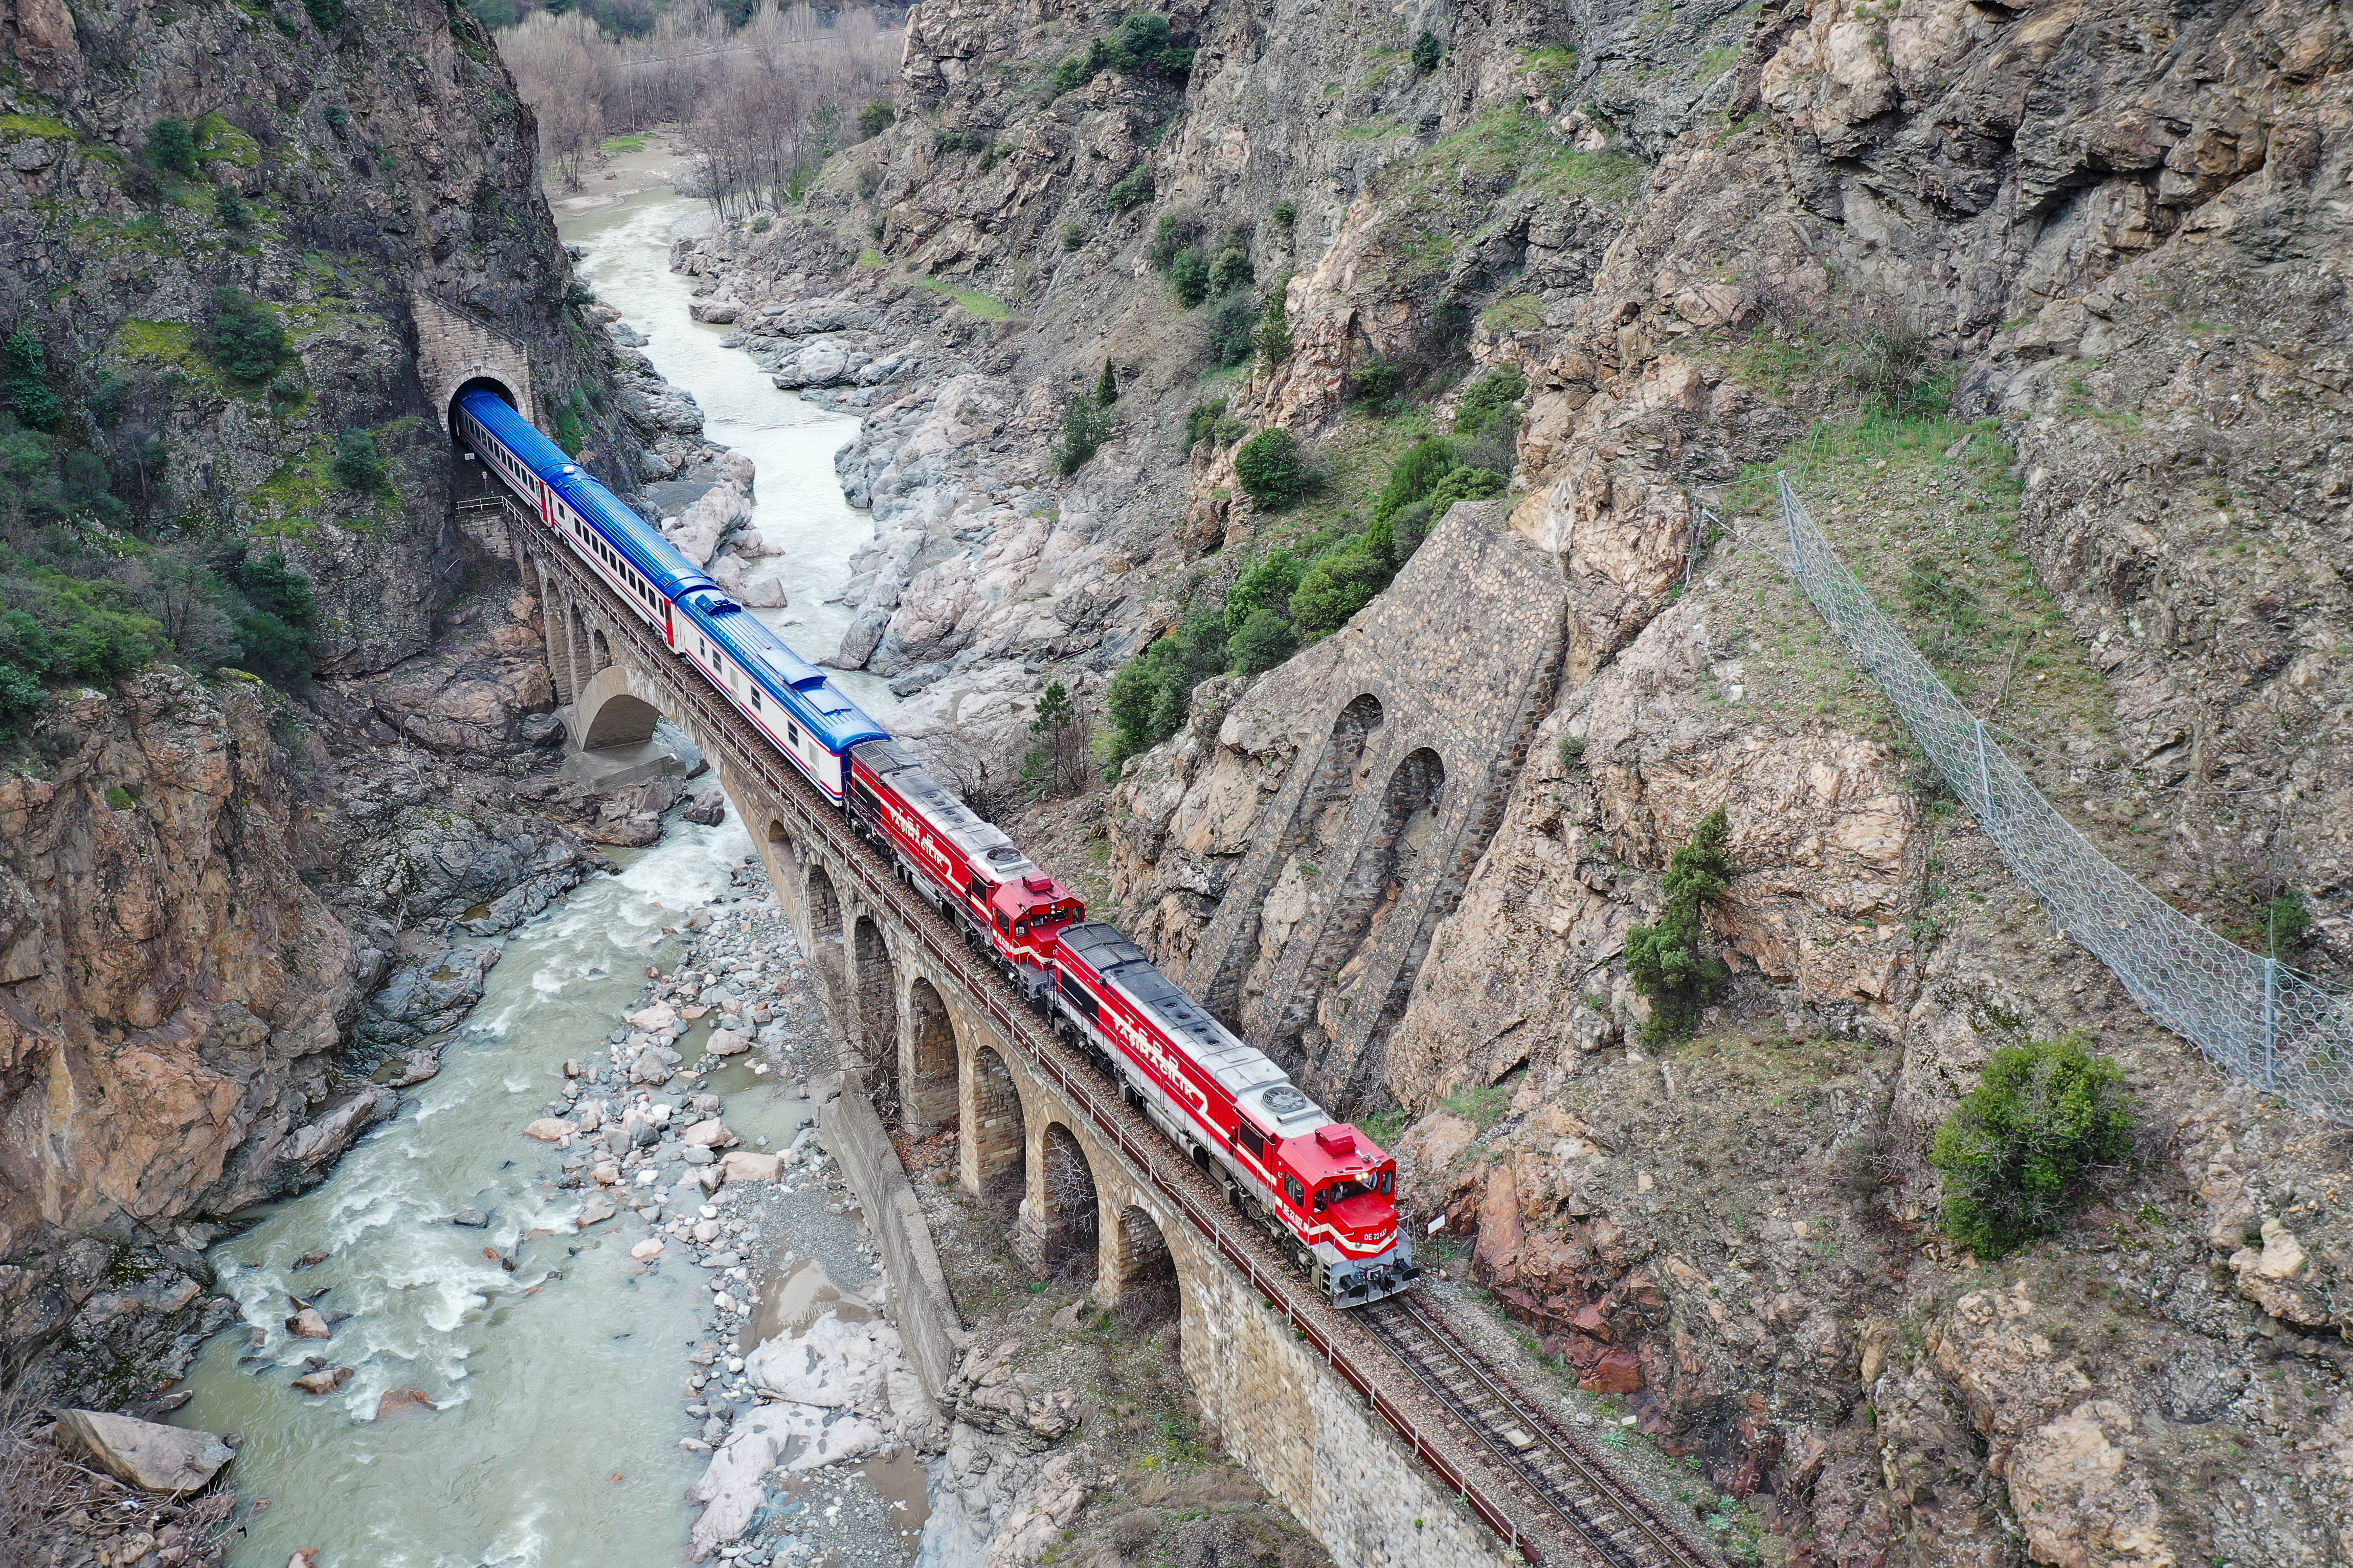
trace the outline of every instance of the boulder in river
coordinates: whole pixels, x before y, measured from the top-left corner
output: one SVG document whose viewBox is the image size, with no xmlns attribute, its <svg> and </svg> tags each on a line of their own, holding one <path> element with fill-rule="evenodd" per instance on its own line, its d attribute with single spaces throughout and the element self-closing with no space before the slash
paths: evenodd
<svg viewBox="0 0 2353 1568">
<path fill-rule="evenodd" d="M 625 1016 L 625 1020 L 636 1030 L 649 1034 L 668 1031 L 679 1021 L 677 1012 L 667 1003 L 658 1003 L 650 1006 Z"/>
<path fill-rule="evenodd" d="M 380 1398 L 375 1419 L 380 1420 L 396 1415 L 433 1412 L 439 1407 L 421 1390 L 411 1388 L 387 1390 Z"/>
<path fill-rule="evenodd" d="M 450 1216 L 449 1223 L 455 1226 L 470 1228 L 484 1228 L 490 1224 L 490 1216 L 481 1210 L 467 1206 Z"/>
<path fill-rule="evenodd" d="M 332 1335 L 332 1328 L 324 1314 L 315 1308 L 306 1307 L 285 1321 L 289 1331 L 297 1337 L 324 1340 Z"/>
<path fill-rule="evenodd" d="M 696 1121 L 682 1133 L 682 1142 L 690 1147 L 698 1146 L 714 1150 L 723 1150 L 734 1146 L 739 1141 L 723 1121 L 716 1117 Z"/>
<path fill-rule="evenodd" d="M 738 1150 L 728 1152 L 721 1160 L 722 1173 L 727 1182 L 774 1182 L 778 1179 L 781 1166 L 781 1156 L 774 1153 L 762 1153 Z"/>
<path fill-rule="evenodd" d="M 525 1129 L 525 1135 L 538 1141 L 559 1142 L 580 1131 L 580 1125 L 571 1121 L 552 1117 L 544 1117 L 533 1121 Z"/>
<path fill-rule="evenodd" d="M 583 1208 L 575 1223 L 576 1228 L 584 1230 L 593 1226 L 613 1218 L 617 1211 L 615 1206 L 599 1198 L 592 1198 Z"/>
<path fill-rule="evenodd" d="M 293 1380 L 293 1387 L 316 1396 L 337 1393 L 354 1374 L 353 1369 L 345 1365 L 322 1368 Z"/>
<path fill-rule="evenodd" d="M 706 1049 L 708 1055 L 723 1058 L 743 1053 L 752 1048 L 752 1036 L 748 1031 L 723 1029 L 717 1029 L 710 1037 Z"/>
<path fill-rule="evenodd" d="M 175 1427 L 110 1413 L 69 1408 L 57 1414 L 56 1439 L 60 1446 L 132 1486 L 155 1491 L 185 1492 L 206 1486 L 235 1453 L 217 1435 L 206 1431 Z"/>
<path fill-rule="evenodd" d="M 665 1249 L 665 1244 L 658 1237 L 649 1237 L 632 1246 L 630 1254 L 633 1258 L 642 1261 L 659 1257 Z"/>
</svg>

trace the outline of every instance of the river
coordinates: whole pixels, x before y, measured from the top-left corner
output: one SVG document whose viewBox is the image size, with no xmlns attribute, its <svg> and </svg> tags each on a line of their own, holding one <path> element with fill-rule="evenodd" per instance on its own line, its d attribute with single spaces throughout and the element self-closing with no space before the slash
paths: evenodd
<svg viewBox="0 0 2353 1568">
<path fill-rule="evenodd" d="M 573 1235 L 583 1194 L 554 1188 L 557 1152 L 519 1135 L 560 1089 L 563 1060 L 602 1056 L 621 1010 L 637 1003 L 648 968 L 672 965 L 683 913 L 718 893 L 752 845 L 733 820 L 715 829 L 674 821 L 662 844 L 632 855 L 508 937 L 484 997 L 454 1035 L 438 1077 L 407 1091 L 398 1115 L 366 1135 L 318 1189 L 265 1209 L 209 1257 L 246 1321 L 207 1344 L 191 1371 L 180 1423 L 243 1436 L 231 1474 L 242 1499 L 233 1568 L 280 1568 L 299 1548 L 318 1548 L 321 1568 L 471 1568 L 478 1564 L 638 1568 L 681 1560 L 690 1520 L 681 1498 L 705 1461 L 681 1447 L 681 1381 L 708 1304 L 689 1271 L 634 1267 L 628 1218 Z M 565 224 L 563 237 L 588 250 L 579 271 L 648 338 L 658 368 L 703 404 L 711 437 L 748 453 L 758 466 L 755 522 L 789 553 L 776 561 L 792 605 L 763 616 L 811 657 L 832 650 L 849 614 L 822 602 L 871 528 L 840 499 L 830 459 L 857 425 L 779 391 L 686 312 L 687 289 L 666 267 L 671 228 L 701 207 L 658 190 Z M 779 1076 L 757 1079 L 742 1059 L 704 1082 L 725 1094 L 730 1126 L 781 1148 L 807 1117 Z M 310 1397 L 289 1387 L 311 1354 L 355 1371 L 340 1393 Z M 290 1296 L 348 1317 L 326 1342 L 290 1334 Z M 375 1420 L 382 1395 L 409 1387 L 439 1407 Z M 883 713 L 896 706 L 878 681 L 856 676 L 852 693 Z M 466 1208 L 490 1216 L 480 1229 L 450 1223 Z"/>
<path fill-rule="evenodd" d="M 836 652 L 855 612 L 823 601 L 846 580 L 848 561 L 873 537 L 869 515 L 846 504 L 833 468 L 833 455 L 855 436 L 859 422 L 776 389 L 748 356 L 720 345 L 732 328 L 696 323 L 689 317 L 691 280 L 668 268 L 672 236 L 704 220 L 708 205 L 658 189 L 638 193 L 609 207 L 567 219 L 560 226 L 564 238 L 588 252 L 575 267 L 579 276 L 649 342 L 644 351 L 667 380 L 693 393 L 705 413 L 707 437 L 750 457 L 757 467 L 754 522 L 786 555 L 754 563 L 754 575 L 776 575 L 786 591 L 786 608 L 755 613 L 807 658 Z M 834 673 L 835 683 L 878 717 L 899 706 L 883 681 L 859 670 Z"/>
</svg>

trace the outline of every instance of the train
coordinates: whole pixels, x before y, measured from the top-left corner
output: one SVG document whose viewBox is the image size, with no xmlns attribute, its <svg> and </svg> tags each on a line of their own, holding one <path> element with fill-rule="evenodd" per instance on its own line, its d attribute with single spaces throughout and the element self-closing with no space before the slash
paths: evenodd
<svg viewBox="0 0 2353 1568">
<path fill-rule="evenodd" d="M 1019 990 L 1024 998 L 1223 1191 L 1236 1211 L 1276 1237 L 1336 1307 L 1355 1307 L 1406 1290 L 1419 1272 L 1398 1215 L 1396 1160 L 1356 1127 L 1330 1117 L 1269 1058 L 1233 1034 L 1112 924 L 1088 919 L 1085 902 L 926 769 L 917 752 L 899 741 L 496 392 L 477 387 L 459 396 L 452 426 L 463 448 L 760 732 L 797 773 Z"/>
</svg>

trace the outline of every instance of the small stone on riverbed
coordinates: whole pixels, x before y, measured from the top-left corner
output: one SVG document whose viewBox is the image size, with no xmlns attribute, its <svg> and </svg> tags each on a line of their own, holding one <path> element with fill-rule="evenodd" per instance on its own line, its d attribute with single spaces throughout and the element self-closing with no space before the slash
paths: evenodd
<svg viewBox="0 0 2353 1568">
<path fill-rule="evenodd" d="M 482 1211 L 470 1206 L 459 1210 L 449 1217 L 449 1223 L 455 1226 L 470 1228 L 484 1228 L 490 1224 L 490 1216 Z"/>
</svg>

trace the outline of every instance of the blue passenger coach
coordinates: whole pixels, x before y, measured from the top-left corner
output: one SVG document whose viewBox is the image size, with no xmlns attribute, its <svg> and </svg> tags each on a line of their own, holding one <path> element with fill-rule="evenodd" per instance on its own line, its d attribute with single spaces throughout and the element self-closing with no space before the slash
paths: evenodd
<svg viewBox="0 0 2353 1568">
<path fill-rule="evenodd" d="M 495 475 L 661 636 L 666 645 L 696 667 L 837 805 L 843 800 L 848 753 L 852 746 L 889 736 L 875 721 L 682 554 L 664 537 L 497 395 L 478 389 L 459 397 L 457 421 L 460 437 Z"/>
</svg>

